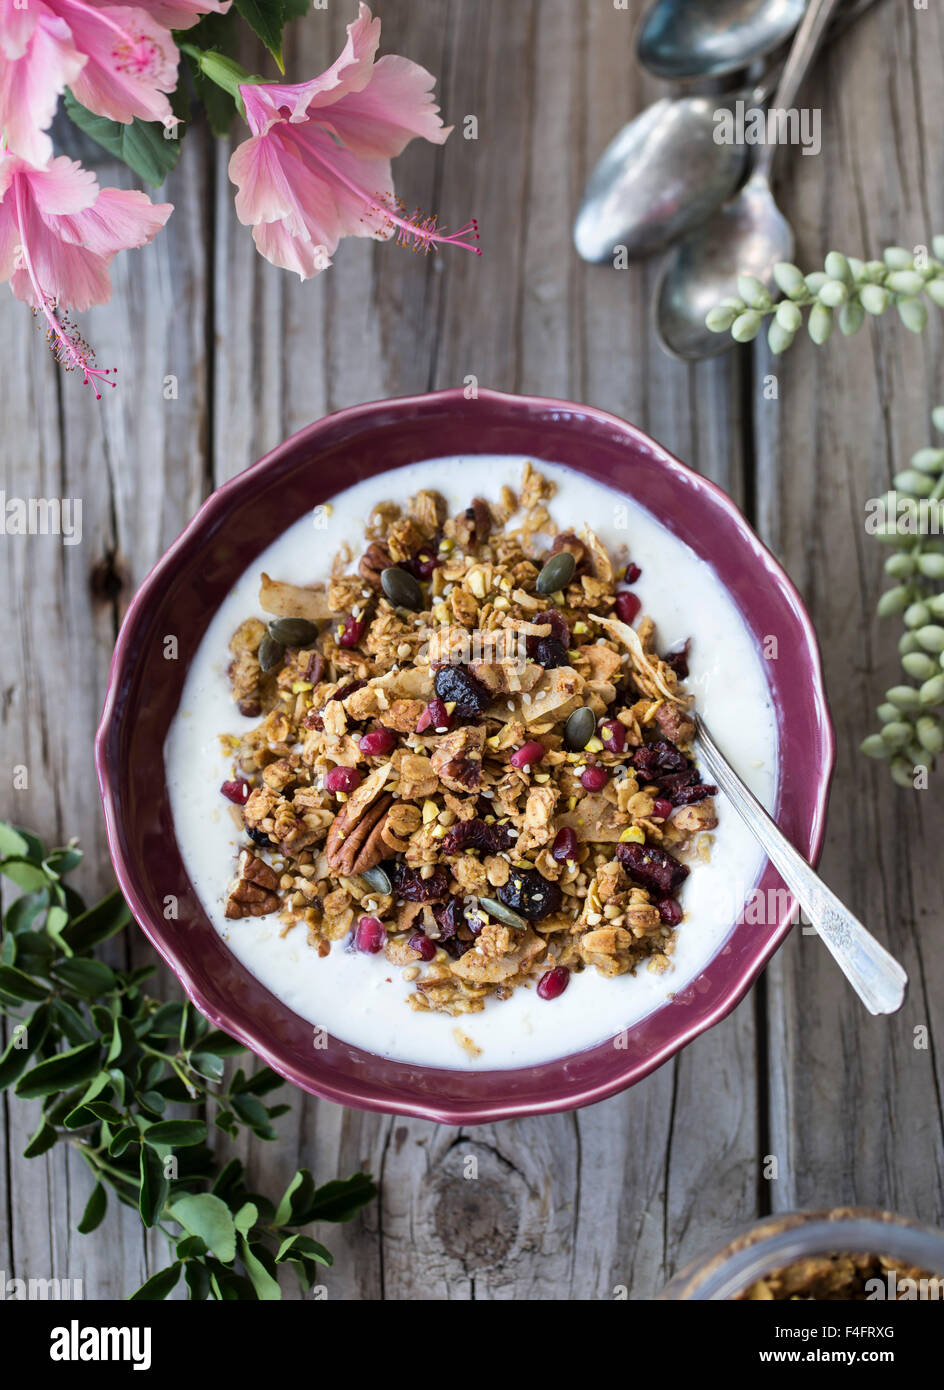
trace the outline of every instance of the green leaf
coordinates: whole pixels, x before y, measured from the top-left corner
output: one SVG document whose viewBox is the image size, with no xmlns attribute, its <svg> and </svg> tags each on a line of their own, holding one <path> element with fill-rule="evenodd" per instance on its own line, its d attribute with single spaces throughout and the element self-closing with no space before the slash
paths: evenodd
<svg viewBox="0 0 944 1390">
<path fill-rule="evenodd" d="M 226 1204 L 218 1197 L 209 1192 L 184 1195 L 169 1208 L 169 1215 L 191 1234 L 201 1237 L 216 1257 L 225 1264 L 231 1263 L 236 1253 L 236 1230 L 232 1214 Z"/>
<path fill-rule="evenodd" d="M 217 1055 L 201 1050 L 190 1055 L 190 1063 L 192 1067 L 200 1076 L 212 1081 L 218 1081 L 222 1079 L 224 1068 L 223 1059 Z"/>
<path fill-rule="evenodd" d="M 6 911 L 4 925 L 8 933 L 17 934 L 29 927 L 35 918 L 49 906 L 49 892 L 45 890 L 35 893 L 25 894 L 15 900 Z"/>
<path fill-rule="evenodd" d="M 315 1185 L 311 1173 L 303 1168 L 297 1171 L 290 1181 L 277 1207 L 274 1219 L 275 1226 L 283 1226 L 296 1223 L 292 1220 L 295 1213 L 305 1210 L 314 1195 Z"/>
<path fill-rule="evenodd" d="M 179 138 L 167 138 L 162 124 L 158 122 L 146 122 L 136 117 L 128 124 L 119 123 L 93 113 L 80 104 L 67 89 L 64 101 L 66 113 L 75 124 L 109 153 L 126 164 L 146 182 L 155 188 L 159 187 L 176 164 L 180 151 Z"/>
<path fill-rule="evenodd" d="M 12 825 L 0 821 L 0 858 L 12 857 L 24 859 L 29 857 L 29 846 L 26 839 Z"/>
<path fill-rule="evenodd" d="M 207 1125 L 201 1121 L 191 1120 L 167 1120 L 155 1123 L 142 1132 L 142 1138 L 145 1143 L 154 1146 L 184 1147 L 205 1142 L 207 1135 Z"/>
<path fill-rule="evenodd" d="M 26 893 L 36 892 L 47 886 L 48 878 L 44 871 L 28 860 L 23 858 L 9 857 L 0 862 L 0 873 L 9 878 Z"/>
<path fill-rule="evenodd" d="M 103 962 L 97 960 L 84 958 L 76 958 L 59 963 L 53 970 L 54 977 L 75 992 L 90 999 L 98 998 L 114 989 L 117 982 L 115 972 Z"/>
<path fill-rule="evenodd" d="M 48 873 L 55 877 L 63 877 L 72 872 L 81 862 L 83 858 L 82 851 L 73 845 L 53 850 L 43 861 L 43 865 Z"/>
<path fill-rule="evenodd" d="M 202 1258 L 207 1254 L 207 1248 L 204 1241 L 196 1236 L 187 1235 L 176 1241 L 175 1253 L 180 1260 Z"/>
<path fill-rule="evenodd" d="M 62 998 L 57 998 L 52 1001 L 51 1008 L 56 1023 L 71 1044 L 76 1045 L 94 1040 L 97 1035 L 91 1025 L 75 1007 Z"/>
<path fill-rule="evenodd" d="M 140 1132 L 136 1125 L 126 1125 L 116 1132 L 109 1145 L 109 1156 L 114 1157 L 119 1157 L 124 1154 L 131 1143 L 138 1142 L 140 1138 Z"/>
<path fill-rule="evenodd" d="M 287 18 L 284 0 L 234 0 L 234 8 L 239 12 L 275 59 L 280 71 L 284 73 L 284 67 L 282 59 L 282 34 Z"/>
<path fill-rule="evenodd" d="M 201 1261 L 195 1260 L 189 1260 L 184 1267 L 184 1276 L 191 1301 L 205 1301 L 209 1296 L 211 1284 L 209 1271 Z"/>
<path fill-rule="evenodd" d="M 359 1210 L 376 1196 L 377 1189 L 370 1175 L 359 1171 L 346 1180 L 335 1180 L 322 1185 L 315 1192 L 304 1219 L 296 1224 L 307 1224 L 314 1221 L 345 1222 L 351 1219 Z"/>
<path fill-rule="evenodd" d="M 67 1116 L 64 1122 L 66 1128 L 74 1129 L 98 1122 L 105 1123 L 115 1128 L 125 1124 L 125 1118 L 121 1112 L 107 1102 L 93 1100 L 89 1102 L 82 1102 Z"/>
<path fill-rule="evenodd" d="M 69 915 L 67 910 L 59 904 L 53 904 L 48 911 L 45 926 L 47 934 L 60 948 L 67 957 L 71 957 L 74 952 L 62 934 L 69 921 Z"/>
<path fill-rule="evenodd" d="M 310 1237 L 302 1234 L 297 1234 L 284 1239 L 275 1257 L 277 1263 L 292 1259 L 296 1259 L 301 1256 L 315 1260 L 324 1265 L 329 1266 L 333 1265 L 333 1257 L 325 1247 Z"/>
<path fill-rule="evenodd" d="M 44 1118 L 39 1127 L 31 1137 L 27 1146 L 23 1153 L 23 1157 L 28 1158 L 36 1157 L 49 1150 L 57 1141 L 59 1136 L 55 1128 Z"/>
<path fill-rule="evenodd" d="M 129 924 L 131 919 L 130 911 L 120 893 L 116 889 L 96 905 L 74 919 L 69 927 L 63 934 L 72 948 L 78 952 L 85 951 L 117 934 Z"/>
<path fill-rule="evenodd" d="M 0 989 L 23 1002 L 39 1002 L 47 998 L 49 991 L 48 987 L 34 980 L 26 973 L 14 967 L 3 964 L 0 968 Z"/>
<path fill-rule="evenodd" d="M 78 1224 L 77 1229 L 80 1234 L 89 1234 L 98 1227 L 106 1214 L 107 1204 L 107 1193 L 103 1185 L 99 1182 L 95 1186 L 90 1196 L 81 1219 Z"/>
<path fill-rule="evenodd" d="M 258 1208 L 253 1202 L 245 1202 L 234 1215 L 234 1225 L 239 1233 L 246 1235 L 258 1219 Z"/>
<path fill-rule="evenodd" d="M 159 1221 L 169 1193 L 169 1184 L 164 1174 L 163 1161 L 154 1150 L 142 1143 L 140 1154 L 140 1179 L 139 1210 L 145 1227 L 153 1227 Z"/>
<path fill-rule="evenodd" d="M 180 1272 L 182 1267 L 180 1261 L 175 1261 L 172 1265 L 154 1274 L 133 1294 L 129 1297 L 128 1301 L 159 1301 L 167 1298 L 179 1281 Z"/>
<path fill-rule="evenodd" d="M 138 1040 L 130 1021 L 122 1016 L 118 1016 L 115 1021 L 106 1061 L 106 1065 L 123 1065 L 138 1047 Z"/>
<path fill-rule="evenodd" d="M 221 1030 L 212 1030 L 201 1039 L 201 1052 L 205 1051 L 220 1057 L 225 1057 L 238 1054 L 246 1050 L 243 1045 Z"/>
<path fill-rule="evenodd" d="M 241 1257 L 252 1285 L 260 1301 L 277 1301 L 283 1297 L 277 1280 L 269 1273 L 244 1236 L 240 1234 L 239 1241 Z"/>
<path fill-rule="evenodd" d="M 163 1004 L 153 1015 L 151 1020 L 150 1031 L 155 1037 L 168 1038 L 177 1038 L 182 1024 L 183 1014 L 183 1005 L 178 1002 Z"/>
<path fill-rule="evenodd" d="M 36 1064 L 27 1074 L 21 1077 L 15 1088 L 16 1094 L 25 1099 L 35 1099 L 69 1087 L 76 1086 L 88 1081 L 99 1070 L 100 1046 L 96 1041 L 64 1051 Z"/>
</svg>

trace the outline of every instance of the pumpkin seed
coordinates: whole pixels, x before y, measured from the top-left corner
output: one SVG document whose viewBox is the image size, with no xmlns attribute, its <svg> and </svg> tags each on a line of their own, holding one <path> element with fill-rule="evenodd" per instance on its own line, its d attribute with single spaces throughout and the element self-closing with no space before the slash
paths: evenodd
<svg viewBox="0 0 944 1390">
<path fill-rule="evenodd" d="M 573 554 L 565 550 L 551 557 L 538 575 L 535 586 L 538 593 L 544 595 L 549 595 L 565 588 L 572 578 L 576 568 L 576 561 Z"/>
<path fill-rule="evenodd" d="M 404 569 L 395 566 L 384 569 L 381 573 L 381 583 L 384 594 L 395 607 L 401 607 L 413 611 L 422 611 L 425 606 L 425 600 L 421 586 L 414 576 Z"/>
<path fill-rule="evenodd" d="M 262 672 L 265 673 L 282 664 L 285 654 L 285 647 L 267 632 L 263 637 L 258 650 L 258 659 Z"/>
<path fill-rule="evenodd" d="M 489 897 L 480 897 L 478 901 L 480 907 L 484 909 L 489 915 L 505 925 L 518 930 L 526 930 L 529 924 L 526 920 L 496 899 Z"/>
<path fill-rule="evenodd" d="M 383 894 L 391 894 L 393 890 L 391 881 L 386 872 L 378 865 L 362 873 L 360 876 L 370 887 Z"/>
<path fill-rule="evenodd" d="M 565 743 L 570 751 L 578 751 L 583 750 L 596 731 L 596 716 L 594 710 L 588 706 L 584 706 L 572 713 L 566 722 L 564 731 Z"/>
<path fill-rule="evenodd" d="M 284 647 L 303 647 L 311 645 L 316 641 L 319 631 L 315 624 L 305 619 L 288 617 L 274 620 L 269 623 L 269 634 L 274 641 Z"/>
</svg>

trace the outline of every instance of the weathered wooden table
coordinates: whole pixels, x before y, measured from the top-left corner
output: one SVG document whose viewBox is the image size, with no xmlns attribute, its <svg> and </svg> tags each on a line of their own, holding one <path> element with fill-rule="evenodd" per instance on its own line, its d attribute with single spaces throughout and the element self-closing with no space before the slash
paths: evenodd
<svg viewBox="0 0 944 1390">
<path fill-rule="evenodd" d="M 86 319 L 102 364 L 120 364 L 119 388 L 100 403 L 55 369 L 22 306 L 0 297 L 0 483 L 10 496 L 80 496 L 84 506 L 82 544 L 64 548 L 53 537 L 3 539 L 2 812 L 54 840 L 79 834 L 88 854 L 79 885 L 92 894 L 111 880 L 91 756 L 113 640 L 130 594 L 208 492 L 307 421 L 354 402 L 460 384 L 471 373 L 485 386 L 585 400 L 632 420 L 734 495 L 805 594 L 822 642 L 839 746 L 824 875 L 907 967 L 913 984 L 903 1011 L 890 1021 L 868 1018 L 816 939 L 796 931 L 748 998 L 729 1018 L 632 1091 L 582 1112 L 466 1130 L 348 1111 L 297 1093 L 278 1144 L 248 1146 L 253 1178 L 271 1191 L 301 1162 L 323 1180 L 365 1164 L 382 1180 L 382 1199 L 353 1224 L 327 1232 L 337 1263 L 326 1279 L 332 1298 L 566 1298 L 651 1297 L 675 1267 L 734 1226 L 770 1210 L 858 1202 L 944 1222 L 944 953 L 941 949 L 941 791 L 902 793 L 855 749 L 897 667 L 892 626 L 879 631 L 871 616 L 881 581 L 879 556 L 863 530 L 863 505 L 929 436 L 929 408 L 944 396 L 939 326 L 916 338 L 892 316 L 819 351 L 803 341 L 776 363 L 758 346 L 691 369 L 663 356 L 649 327 L 656 263 L 621 270 L 581 265 L 571 247 L 571 223 L 589 167 L 617 126 L 665 89 L 634 66 L 632 41 L 640 0 L 623 9 L 611 0 L 377 0 L 385 50 L 407 54 L 436 72 L 445 116 L 458 127 L 442 151 L 414 145 L 398 163 L 398 192 L 453 224 L 478 215 L 485 256 L 418 257 L 373 242 L 345 242 L 331 271 L 307 285 L 264 264 L 234 214 L 226 151 L 195 128 L 166 190 L 177 211 L 152 247 L 116 260 L 114 302 Z M 783 158 L 782 200 L 797 230 L 799 260 L 811 268 L 831 246 L 873 256 L 886 244 L 919 245 L 944 226 L 942 12 L 895 0 L 874 10 L 820 63 L 805 100 L 823 108 L 823 154 Z M 90 1180 L 60 1153 L 23 1161 L 33 1106 L 5 1099 L 0 1165 L 0 1268 L 21 1276 L 82 1278 L 87 1297 L 124 1296 L 166 1258 L 124 1210 L 92 1238 L 74 1234 Z M 339 51 L 354 5 L 337 0 L 296 26 L 287 68 L 294 80 L 324 69 Z M 27 765 L 29 789 L 11 792 L 11 765 Z M 478 1155 L 479 1180 L 464 1181 L 462 1158 Z M 104 181 L 126 183 L 127 172 L 103 162 Z M 137 936 L 129 947 L 137 964 L 152 954 Z M 463 139 L 465 116 L 478 117 L 478 139 Z"/>
</svg>

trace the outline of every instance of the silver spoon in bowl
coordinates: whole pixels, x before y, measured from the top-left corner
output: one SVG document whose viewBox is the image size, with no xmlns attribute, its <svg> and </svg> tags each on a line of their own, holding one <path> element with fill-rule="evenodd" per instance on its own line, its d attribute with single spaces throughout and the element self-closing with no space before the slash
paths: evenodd
<svg viewBox="0 0 944 1390">
<path fill-rule="evenodd" d="M 713 334 L 705 327 L 705 315 L 720 299 L 735 292 L 738 272 L 751 273 L 769 288 L 773 286 L 773 269 L 776 262 L 792 260 L 794 245 L 793 229 L 777 205 L 771 190 L 771 169 L 778 145 L 769 142 L 761 147 L 749 179 L 737 196 L 714 213 L 675 248 L 666 265 L 656 292 L 656 328 L 662 346 L 671 354 L 686 360 L 698 360 L 726 350 L 732 344 L 727 335 Z M 772 105 L 779 110 L 792 108 L 801 85 L 825 35 L 828 23 L 840 0 L 811 0 L 786 62 Z"/>
<path fill-rule="evenodd" d="M 720 76 L 745 67 L 771 53 L 787 40 L 802 20 L 806 0 L 698 0 L 656 0 L 641 20 L 636 42 L 637 58 L 642 65 L 657 76 L 668 79 Z"/>
<path fill-rule="evenodd" d="M 874 1015 L 895 1013 L 903 1004 L 908 981 L 905 971 L 842 903 L 789 842 L 760 802 L 755 798 L 719 750 L 700 716 L 694 713 L 697 745 L 707 769 L 749 830 L 754 835 L 869 1012 Z"/>
</svg>

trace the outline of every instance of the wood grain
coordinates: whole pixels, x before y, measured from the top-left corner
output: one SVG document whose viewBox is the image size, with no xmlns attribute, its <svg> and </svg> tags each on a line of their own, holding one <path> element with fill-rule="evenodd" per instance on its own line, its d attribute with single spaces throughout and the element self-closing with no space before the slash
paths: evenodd
<svg viewBox="0 0 944 1390">
<path fill-rule="evenodd" d="M 896 322 L 871 326 L 853 343 L 803 346 L 773 365 L 760 347 L 687 368 L 660 353 L 648 320 L 659 265 L 585 267 L 572 252 L 571 223 L 590 166 L 620 124 L 665 89 L 634 65 L 633 33 L 641 2 L 624 11 L 602 0 L 380 0 L 384 51 L 404 52 L 439 75 L 438 95 L 453 134 L 442 149 L 414 144 L 396 164 L 398 193 L 453 226 L 477 215 L 486 255 L 423 257 L 365 240 L 343 243 L 331 271 L 306 284 L 263 263 L 233 211 L 227 148 L 194 129 L 166 192 L 177 211 L 153 247 L 115 261 L 115 301 L 87 319 L 101 362 L 121 365 L 121 388 L 99 404 L 54 371 L 21 307 L 1 298 L 0 473 L 8 494 L 82 496 L 85 531 L 81 547 L 3 542 L 5 667 L 0 683 L 5 765 L 27 763 L 31 785 L 1 810 L 53 838 L 78 833 L 88 852 L 82 886 L 92 894 L 110 881 L 90 757 L 112 643 L 127 597 L 208 491 L 312 419 L 351 403 L 465 383 L 586 400 L 632 420 L 735 496 L 802 587 L 821 636 L 841 751 L 824 869 L 832 884 L 903 959 L 915 982 L 904 1012 L 889 1023 L 866 1018 L 814 938 L 795 933 L 757 988 L 728 1019 L 626 1095 L 572 1114 L 462 1130 L 345 1110 L 297 1093 L 276 1145 L 241 1141 L 257 1186 L 275 1192 L 300 1162 L 323 1180 L 364 1165 L 382 1179 L 382 1198 L 351 1225 L 320 1232 L 337 1257 L 325 1280 L 333 1299 L 649 1298 L 681 1262 L 748 1219 L 772 1209 L 850 1201 L 885 1204 L 928 1220 L 944 1220 L 942 1068 L 932 1040 L 941 1028 L 944 968 L 935 946 L 942 814 L 931 793 L 906 797 L 855 752 L 882 688 L 895 677 L 893 638 L 866 619 L 879 587 L 879 562 L 861 527 L 862 505 L 922 442 L 940 374 L 940 333 L 913 338 Z M 783 156 L 783 193 L 805 265 L 834 244 L 872 254 L 886 242 L 926 242 L 943 199 L 936 114 L 942 109 L 941 16 L 888 5 L 863 21 L 817 73 L 807 99 L 824 107 L 824 151 L 818 159 Z M 89 1183 L 62 1155 L 23 1162 L 31 1108 L 5 1100 L 0 1166 L 0 1263 L 19 1274 L 81 1277 L 91 1297 L 126 1294 L 164 1259 L 128 1214 L 109 1214 L 108 1241 L 73 1234 Z M 296 25 L 286 52 L 290 78 L 323 70 L 339 52 L 352 7 L 336 3 Z M 778 375 L 779 399 L 765 400 L 759 384 L 768 371 Z M 913 1028 L 931 1026 L 931 1047 L 915 1050 Z M 778 1179 L 763 1179 L 766 1156 L 778 1159 Z M 125 182 L 119 169 L 104 163 L 105 181 Z M 163 398 L 167 377 L 177 377 L 177 399 Z M 151 954 L 135 939 L 136 964 Z"/>
</svg>

